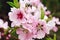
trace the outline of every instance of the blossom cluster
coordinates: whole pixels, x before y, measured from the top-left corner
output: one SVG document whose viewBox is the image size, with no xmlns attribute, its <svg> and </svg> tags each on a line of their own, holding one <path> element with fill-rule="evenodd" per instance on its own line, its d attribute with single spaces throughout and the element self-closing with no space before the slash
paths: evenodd
<svg viewBox="0 0 60 40">
<path fill-rule="evenodd" d="M 31 0 L 19 0 L 20 7 L 18 8 L 12 7 L 10 12 L 8 13 L 9 19 L 12 23 L 11 22 L 11 26 L 12 28 L 16 27 L 17 29 L 16 28 L 16 32 L 18 35 L 18 39 L 21 40 L 34 40 L 35 38 L 40 39 L 44 38 L 46 35 L 50 34 L 50 32 L 52 29 L 55 33 L 58 29 L 56 25 L 56 24 L 60 25 L 59 19 L 55 17 L 53 17 L 51 16 L 51 12 L 48 10 L 47 9 L 41 2 L 40 0 L 33 0 L 35 1 Z M 3 27 L 4 29 L 8 29 L 8 27 L 6 26 L 8 26 L 7 22 L 3 23 L 2 19 L 1 21 L 0 19 L 0 28 Z"/>
</svg>

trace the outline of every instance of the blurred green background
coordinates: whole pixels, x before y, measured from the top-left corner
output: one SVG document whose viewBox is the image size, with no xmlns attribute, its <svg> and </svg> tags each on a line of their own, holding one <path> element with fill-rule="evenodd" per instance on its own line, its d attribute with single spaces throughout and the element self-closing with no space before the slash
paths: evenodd
<svg viewBox="0 0 60 40">
<path fill-rule="evenodd" d="M 52 16 L 59 17 L 60 19 L 60 0 L 41 0 L 41 1 L 48 9 L 49 10 L 51 11 L 52 15 Z M 10 1 L 14 1 L 12 0 L 0 0 L 0 18 L 6 21 L 9 21 L 9 24 L 10 26 L 10 22 L 8 18 L 8 13 L 10 10 L 10 6 L 5 2 Z M 60 40 L 60 26 L 59 29 L 57 33 L 56 32 L 57 36 L 57 40 Z M 50 36 L 52 35 L 53 36 L 52 32 Z M 42 40 L 44 40 L 43 38 Z"/>
<path fill-rule="evenodd" d="M 60 0 L 41 0 L 42 2 L 48 9 L 49 10 L 53 13 L 55 14 L 52 16 L 60 17 Z"/>
</svg>

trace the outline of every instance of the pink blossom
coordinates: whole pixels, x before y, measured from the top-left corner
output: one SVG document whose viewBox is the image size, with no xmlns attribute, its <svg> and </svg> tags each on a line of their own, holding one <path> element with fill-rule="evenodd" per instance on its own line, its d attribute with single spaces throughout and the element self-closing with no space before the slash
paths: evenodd
<svg viewBox="0 0 60 40">
<path fill-rule="evenodd" d="M 39 20 L 38 21 L 35 21 L 35 25 L 37 26 L 35 27 L 36 29 L 35 29 L 35 32 L 32 33 L 35 33 L 34 38 L 38 38 L 38 39 L 41 39 L 44 38 L 46 33 L 45 32 L 43 28 L 45 26 L 46 23 L 45 23 L 45 21 Z M 37 22 L 38 22 L 38 23 Z M 33 24 L 34 24 L 34 23 Z M 37 24 L 36 24 L 37 23 Z M 32 30 L 33 31 L 33 30 Z"/>
<path fill-rule="evenodd" d="M 60 22 L 58 18 L 53 17 L 52 20 L 55 21 L 56 24 L 60 25 Z"/>
<path fill-rule="evenodd" d="M 15 23 L 15 26 L 20 26 L 22 22 L 23 23 L 26 21 L 25 16 L 26 15 L 23 9 L 21 9 L 11 8 L 11 12 L 9 12 L 9 15 L 8 13 L 10 21 L 14 22 L 12 24 L 14 25 Z M 18 24 L 17 25 L 17 23 L 18 23 Z"/>
<path fill-rule="evenodd" d="M 32 33 L 33 34 L 33 38 L 38 38 L 38 39 L 41 39 L 44 38 L 46 33 L 45 32 L 44 30 L 42 30 L 45 25 L 45 21 L 42 21 L 40 20 L 40 21 L 34 19 L 31 19 L 32 22 L 29 22 L 24 24 L 22 24 L 22 26 L 24 29 L 27 29 L 29 31 L 29 33 Z M 20 32 L 17 31 L 17 34 L 20 34 Z M 44 25 L 40 27 L 40 26 L 38 26 L 38 23 L 39 25 Z M 23 35 L 26 35 L 26 34 L 23 34 Z M 21 31 L 21 33 L 23 32 Z M 21 37 L 19 36 L 19 38 Z M 41 35 L 39 36 L 39 35 Z M 20 31 L 20 30 L 19 31 Z M 22 34 L 21 34 L 22 35 Z M 24 39 L 23 40 L 24 40 Z"/>
<path fill-rule="evenodd" d="M 11 13 L 10 11 L 8 15 L 10 20 L 11 22 L 12 20 L 11 26 L 14 27 L 14 26 L 17 27 L 18 26 L 19 27 L 16 31 L 16 32 L 18 35 L 18 39 L 21 40 L 35 40 L 32 38 L 36 38 L 41 39 L 45 37 L 45 35 L 50 33 L 50 30 L 52 30 L 56 32 L 58 29 L 56 26 L 56 24 L 59 24 L 60 26 L 60 22 L 59 19 L 54 17 L 50 20 L 48 22 L 46 21 L 49 17 L 46 15 L 50 15 L 50 11 L 48 11 L 50 10 L 46 11 L 47 8 L 39 1 L 41 0 L 33 0 L 35 1 L 31 0 L 19 0 L 20 6 L 20 8 L 13 8 L 15 7 L 11 8 Z M 41 11 L 41 8 L 43 8 L 45 15 L 44 14 L 44 19 L 41 19 L 41 13 L 42 15 Z M 1 28 L 2 26 L 6 26 L 7 24 L 7 22 L 5 23 L 4 24 L 2 20 L 0 20 L 1 21 L 0 24 Z M 26 8 L 26 6 L 27 6 L 27 7 Z M 2 25 L 3 24 L 5 25 Z M 21 27 L 20 28 L 20 26 L 21 26 Z M 4 27 L 4 28 L 5 28 L 6 27 Z"/>
<path fill-rule="evenodd" d="M 58 24 L 59 20 L 58 18 L 53 17 L 53 19 L 49 21 L 48 22 L 46 25 L 46 27 L 48 31 L 53 30 L 55 32 L 57 32 L 58 28 L 57 29 L 56 24 Z M 47 32 L 46 29 L 45 32 Z M 49 35 L 49 32 L 48 33 Z"/>
<path fill-rule="evenodd" d="M 47 32 L 48 35 L 50 33 L 50 30 L 53 30 L 54 32 L 57 32 L 58 28 L 56 27 L 56 21 L 58 21 L 59 20 L 54 18 L 53 19 L 47 22 L 46 27 L 42 27 L 45 28 L 44 30 L 45 30 L 45 32 Z M 47 29 L 47 30 L 46 30 Z"/>
<path fill-rule="evenodd" d="M 20 29 L 21 28 L 17 29 L 16 33 L 17 32 L 19 40 L 34 40 L 32 38 L 33 37 L 33 34 L 28 31 L 27 30 L 25 31 L 25 30 L 23 31 L 23 29 Z M 27 32 L 26 32 L 27 31 Z"/>
<path fill-rule="evenodd" d="M 1 18 L 0 20 L 0 28 L 2 28 L 7 29 L 8 27 L 8 22 L 4 22 Z"/>
<path fill-rule="evenodd" d="M 55 23 L 56 24 L 54 21 L 50 20 L 46 25 L 50 31 L 53 27 L 55 27 Z"/>
</svg>

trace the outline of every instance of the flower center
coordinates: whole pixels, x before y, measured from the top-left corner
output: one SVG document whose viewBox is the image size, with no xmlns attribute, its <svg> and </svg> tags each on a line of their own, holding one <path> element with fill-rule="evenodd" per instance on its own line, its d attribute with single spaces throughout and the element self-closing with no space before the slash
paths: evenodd
<svg viewBox="0 0 60 40">
<path fill-rule="evenodd" d="M 39 24 L 38 23 L 37 28 L 38 30 L 42 29 L 43 25 Z"/>
<path fill-rule="evenodd" d="M 24 33 L 28 33 L 28 30 L 26 29 L 23 30 Z"/>
<path fill-rule="evenodd" d="M 23 15 L 21 11 L 19 14 L 17 14 L 18 17 L 16 18 L 21 19 L 23 18 Z"/>
</svg>

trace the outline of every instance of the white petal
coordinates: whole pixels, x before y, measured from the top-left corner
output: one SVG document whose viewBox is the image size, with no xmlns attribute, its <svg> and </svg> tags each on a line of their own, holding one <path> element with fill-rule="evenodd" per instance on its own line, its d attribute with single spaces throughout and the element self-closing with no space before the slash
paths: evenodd
<svg viewBox="0 0 60 40">
<path fill-rule="evenodd" d="M 8 28 L 8 22 L 6 22 L 3 24 L 3 28 L 6 29 Z"/>
<path fill-rule="evenodd" d="M 39 39 L 41 39 L 45 37 L 45 33 L 41 30 L 39 32 L 38 30 L 37 37 Z"/>
<path fill-rule="evenodd" d="M 55 28 L 55 22 L 53 21 L 49 21 L 47 24 L 47 27 L 51 30 L 54 26 Z"/>
</svg>

